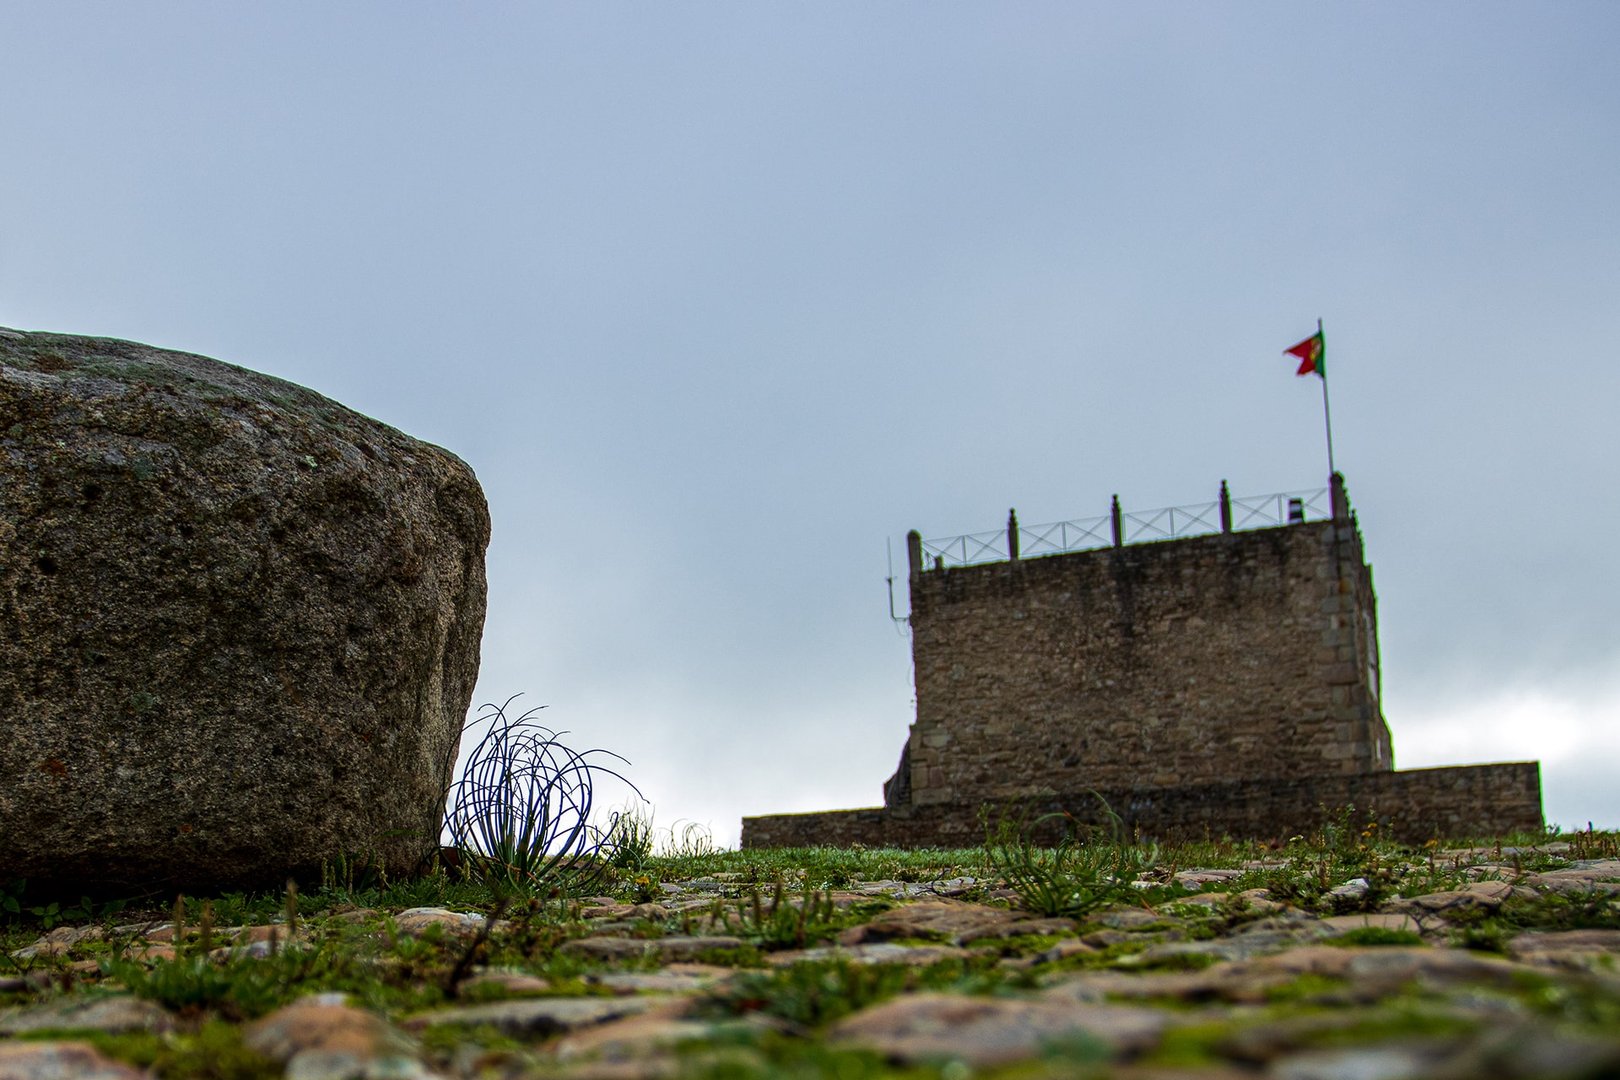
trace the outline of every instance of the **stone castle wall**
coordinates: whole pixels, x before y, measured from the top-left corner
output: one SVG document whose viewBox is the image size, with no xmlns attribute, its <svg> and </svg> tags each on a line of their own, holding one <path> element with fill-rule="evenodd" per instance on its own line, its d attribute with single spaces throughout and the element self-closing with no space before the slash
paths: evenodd
<svg viewBox="0 0 1620 1080">
<path fill-rule="evenodd" d="M 1101 797 L 1132 830 L 1155 838 L 1217 836 L 1283 837 L 1303 833 L 1351 806 L 1409 840 L 1538 831 L 1542 825 L 1539 765 L 1530 763 L 1395 772 L 1390 734 L 1381 709 L 1375 593 L 1341 477 L 1334 475 L 1330 520 L 1123 546 L 1116 505 L 1113 548 L 1019 560 L 1016 521 L 1009 521 L 1008 560 L 972 566 L 925 568 L 916 534 L 910 539 L 911 614 L 917 710 L 896 774 L 884 787 L 884 808 L 744 819 L 744 847 L 862 843 L 907 846 L 969 846 L 985 840 L 984 812 L 1032 820 L 1050 812 L 1094 822 Z M 1223 523 L 1231 520 L 1223 486 Z"/>
<path fill-rule="evenodd" d="M 975 798 L 1017 798 L 1057 791 L 1199 784 L 1236 778 L 1387 771 L 1393 767 L 1388 730 L 1379 709 L 1374 595 L 1358 532 L 1351 522 L 1320 522 L 917 573 L 910 580 L 917 714 L 908 743 L 910 802 L 918 806 Z"/>
<path fill-rule="evenodd" d="M 1309 834 L 1346 811 L 1357 827 L 1376 820 L 1383 835 L 1416 845 L 1432 838 L 1486 838 L 1518 833 L 1539 833 L 1543 827 L 1539 765 L 1531 762 L 1386 772 L 1223 781 L 1175 788 L 1142 788 L 1075 793 L 980 804 L 968 800 L 896 809 L 881 808 L 744 818 L 741 844 L 744 848 L 866 845 L 870 847 L 937 848 L 975 847 L 986 841 L 987 828 L 1003 818 L 1032 823 L 1049 814 L 1065 815 L 1065 822 L 1053 821 L 1031 838 L 1054 842 L 1065 823 L 1106 824 L 1100 808 L 1106 802 L 1132 836 L 1162 840 L 1195 840 L 1225 835 L 1274 840 Z"/>
</svg>

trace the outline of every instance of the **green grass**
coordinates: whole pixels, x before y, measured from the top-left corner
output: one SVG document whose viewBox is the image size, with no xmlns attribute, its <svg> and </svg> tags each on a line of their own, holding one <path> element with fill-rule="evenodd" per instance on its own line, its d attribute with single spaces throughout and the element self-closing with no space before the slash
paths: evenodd
<svg viewBox="0 0 1620 1080">
<path fill-rule="evenodd" d="M 281 1067 L 252 1051 L 243 1044 L 239 1027 L 220 1020 L 211 1020 L 192 1030 L 161 1034 L 138 1032 L 116 1034 L 77 1031 L 65 1032 L 42 1031 L 27 1035 L 31 1039 L 68 1038 L 89 1043 L 106 1056 L 148 1070 L 161 1080 L 278 1080 L 283 1074 Z"/>
<path fill-rule="evenodd" d="M 1365 877 L 1376 886 L 1373 900 L 1356 904 L 1362 909 L 1397 892 L 1406 896 L 1461 887 L 1469 881 L 1466 860 L 1445 855 L 1441 848 L 1418 848 L 1392 843 L 1366 831 L 1335 827 L 1275 849 L 1258 843 L 1215 840 L 1148 846 L 1125 843 L 1113 837 L 1078 838 L 1056 848 L 1036 846 L 1009 834 L 981 848 L 904 850 L 827 847 L 716 851 L 699 828 L 657 834 L 663 841 L 646 849 L 651 817 L 620 824 L 632 836 L 617 867 L 609 864 L 599 883 L 602 891 L 630 903 L 663 897 L 657 883 L 707 878 L 719 882 L 718 895 L 736 899 L 785 883 L 790 890 L 836 890 L 858 882 L 889 880 L 907 884 L 973 877 L 982 887 L 1003 871 L 1011 871 L 1024 887 L 1019 899 L 1033 910 L 1060 911 L 1106 892 L 1108 902 L 1158 903 L 1186 894 L 1169 883 L 1177 870 L 1191 867 L 1245 870 L 1241 877 L 1213 887 L 1228 893 L 1263 887 L 1275 898 L 1323 911 L 1322 896 L 1353 877 Z M 411 880 L 390 880 L 365 859 L 334 859 L 318 881 L 305 882 L 298 903 L 307 914 L 363 908 L 445 907 L 457 910 L 489 910 L 497 893 L 488 883 L 460 879 L 442 869 Z M 134 923 L 171 918 L 172 897 L 153 907 L 151 897 L 107 897 L 92 901 L 35 895 L 26 882 L 11 880 L 0 886 L 0 939 L 26 944 L 51 923 Z M 1615 832 L 1585 832 L 1561 837 L 1509 837 L 1477 845 L 1498 851 L 1556 840 L 1570 845 L 1570 855 L 1544 853 L 1516 856 L 1525 873 L 1564 866 L 1575 856 L 1603 857 L 1620 843 Z M 209 897 L 217 926 L 264 923 L 284 913 L 285 894 L 273 891 L 260 893 L 231 892 Z M 1542 910 L 1521 912 L 1527 924 L 1549 920 L 1561 927 L 1614 925 L 1597 899 L 1546 897 Z M 185 920 L 196 925 L 204 897 L 185 897 Z M 1118 879 L 1141 876 L 1153 882 L 1152 888 L 1115 888 Z"/>
<path fill-rule="evenodd" d="M 668 849 L 647 859 L 642 870 L 668 882 L 728 875 L 741 885 L 773 886 L 777 880 L 804 881 L 819 889 L 843 888 L 857 881 L 923 882 L 984 875 L 983 849 L 856 849 L 831 847 L 688 851 Z"/>
<path fill-rule="evenodd" d="M 1423 945 L 1424 941 L 1420 934 L 1411 931 L 1386 929 L 1381 927 L 1370 926 L 1357 928 L 1338 936 L 1324 940 L 1323 944 L 1342 947 L 1411 946 Z"/>
<path fill-rule="evenodd" d="M 866 921 L 891 905 L 886 901 L 876 900 L 838 908 L 829 892 L 813 888 L 807 880 L 797 895 L 790 893 L 785 881 L 778 880 L 768 898 L 757 886 L 750 887 L 746 898 L 733 902 L 717 899 L 702 923 L 705 932 L 739 937 L 763 949 L 801 949 L 829 940 L 839 931 Z M 692 933 L 690 912 L 680 917 L 681 933 Z"/>
<path fill-rule="evenodd" d="M 105 957 L 99 962 L 106 980 L 187 1018 L 215 1017 L 235 1021 L 252 1020 L 309 993 L 329 991 L 348 992 L 362 1003 L 386 1011 L 424 1007 L 444 1001 L 449 995 L 446 986 L 462 946 L 433 928 L 419 937 L 389 939 L 378 932 L 378 925 L 328 923 L 317 929 L 309 943 L 282 944 L 272 956 L 241 955 L 222 960 L 208 956 L 195 941 L 184 945 L 175 958 L 150 961 Z"/>
<path fill-rule="evenodd" d="M 1137 896 L 1135 882 L 1155 867 L 1159 857 L 1158 845 L 1135 843 L 1126 840 L 1119 820 L 1109 812 L 1110 827 L 1088 833 L 1060 815 L 1049 815 L 1031 822 L 1003 821 L 990 830 L 985 847 L 986 875 L 1003 881 L 1017 893 L 1021 908 L 1046 916 L 1079 917 L 1103 907 L 1133 901 Z M 1031 840 L 1031 834 L 1054 823 L 1064 826 L 1063 836 L 1055 846 L 1043 847 Z"/>
<path fill-rule="evenodd" d="M 767 1031 L 763 1032 L 741 1027 L 712 1039 L 681 1047 L 677 1080 L 904 1080 L 957 1080 L 970 1074 L 948 1065 L 899 1066 L 886 1061 L 882 1056 L 869 1050 L 831 1046 Z"/>
<path fill-rule="evenodd" d="M 821 1028 L 863 1008 L 911 991 L 942 990 L 976 993 L 994 992 L 1011 977 L 995 968 L 993 959 L 986 957 L 970 961 L 949 960 L 922 967 L 894 964 L 866 964 L 844 959 L 804 962 L 769 971 L 741 973 L 707 997 L 702 1010 L 709 1016 L 742 1016 L 757 1012 L 809 1028 Z"/>
<path fill-rule="evenodd" d="M 982 943 L 966 957 L 921 967 L 828 960 L 767 968 L 772 952 L 824 943 L 896 901 L 839 897 L 837 891 L 858 882 L 976 879 L 965 898 L 1037 911 L 1079 911 L 1079 935 L 1106 926 L 1108 907 L 1161 905 L 1188 894 L 1171 880 L 1179 868 L 1242 869 L 1240 876 L 1207 888 L 1230 894 L 1256 887 L 1325 915 L 1337 909 L 1328 892 L 1351 877 L 1366 877 L 1378 887 L 1366 905 L 1465 884 L 1471 859 L 1388 841 L 1372 830 L 1335 826 L 1276 848 L 1221 839 L 1143 848 L 1106 833 L 1046 849 L 1007 832 L 986 848 L 918 851 L 835 848 L 716 851 L 700 830 L 655 831 L 650 817 L 634 821 L 597 878 L 603 894 L 629 903 L 665 897 L 661 883 L 702 881 L 711 904 L 672 915 L 648 908 L 632 932 L 647 937 L 722 933 L 742 939 L 742 948 L 704 958 L 739 970 L 700 999 L 700 1010 L 722 1032 L 679 1050 L 680 1077 L 955 1077 L 950 1066 L 897 1067 L 872 1054 L 778 1033 L 782 1030 L 813 1034 L 855 1011 L 909 992 L 1024 995 L 1076 971 L 1144 968 L 1134 957 L 1167 936 L 1194 941 L 1221 936 L 1259 914 L 1238 900 L 1170 907 L 1158 922 L 1132 928 L 1105 948 L 1034 965 L 1032 959 L 1070 935 L 1036 935 Z M 655 959 L 590 960 L 564 950 L 569 941 L 591 933 L 580 898 L 503 895 L 490 884 L 438 870 L 413 880 L 391 880 L 369 860 L 339 859 L 301 890 L 185 897 L 156 908 L 146 899 L 50 902 L 11 882 L 0 901 L 0 976 L 26 972 L 69 994 L 89 988 L 72 964 L 91 959 L 106 973 L 98 989 L 124 989 L 174 1012 L 179 1033 L 89 1036 L 104 1052 L 164 1077 L 260 1078 L 278 1073 L 241 1044 L 238 1025 L 309 993 L 338 990 L 389 1020 L 450 1003 L 506 996 L 497 985 L 467 992 L 466 976 L 484 968 L 529 974 L 548 981 L 547 995 L 607 994 L 595 975 L 657 969 Z M 1229 1062 L 1245 1026 L 1287 1018 L 1302 1024 L 1298 1045 L 1309 1048 L 1467 1034 L 1442 993 L 1411 988 L 1344 1019 L 1340 980 L 1305 975 L 1273 990 L 1241 1020 L 1176 1028 L 1150 1060 L 1163 1066 Z M 1501 951 L 1522 932 L 1620 927 L 1620 906 L 1611 894 L 1596 891 L 1509 899 L 1495 911 L 1478 908 L 1449 919 L 1452 944 Z M 1620 1005 L 1589 979 L 1551 974 L 1480 992 L 1528 1016 L 1598 1034 L 1620 1028 Z M 544 1053 L 532 1043 L 444 1025 L 423 1035 L 428 1060 L 442 1066 L 474 1048 L 517 1075 L 547 1075 Z M 1605 857 L 1615 834 L 1592 832 L 1555 840 L 1570 849 L 1549 852 L 1546 836 L 1492 840 L 1479 858 L 1533 871 L 1563 867 L 1576 857 Z M 411 906 L 502 914 L 504 924 L 482 941 L 433 929 L 415 936 L 398 933 L 391 915 Z M 1095 1046 L 1055 1045 L 1039 1060 L 981 1074 L 996 1080 L 1098 1075 Z M 8 955 L 63 920 L 109 931 L 59 956 L 16 961 Z M 282 926 L 275 956 L 222 959 L 205 951 L 229 943 L 232 926 Z M 179 923 L 175 959 L 138 961 L 123 955 L 143 925 Z M 1363 927 L 1327 942 L 1348 947 L 1420 944 L 1416 934 Z M 1158 970 L 1195 969 L 1215 961 L 1209 954 L 1176 954 L 1153 966 Z M 1195 1002 L 1157 1002 L 1196 1021 Z M 38 992 L 0 997 L 0 1005 L 36 1003 Z M 303 939 L 288 943 L 288 925 L 301 927 Z M 1004 878 L 1016 886 L 1012 898 L 998 888 Z"/>
</svg>

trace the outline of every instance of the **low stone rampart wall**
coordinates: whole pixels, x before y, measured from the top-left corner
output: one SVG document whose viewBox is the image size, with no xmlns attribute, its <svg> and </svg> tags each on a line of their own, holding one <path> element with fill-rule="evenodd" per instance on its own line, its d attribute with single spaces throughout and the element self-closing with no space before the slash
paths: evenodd
<svg viewBox="0 0 1620 1080">
<path fill-rule="evenodd" d="M 1248 780 L 1165 788 L 1145 788 L 1022 799 L 994 804 L 964 803 L 761 816 L 743 819 L 743 848 L 867 845 L 906 848 L 979 846 L 985 839 L 986 822 L 1008 817 L 1030 823 L 1050 814 L 1065 814 L 1081 825 L 1105 822 L 1104 802 L 1136 837 L 1167 840 L 1227 836 L 1274 840 L 1306 834 L 1351 806 L 1357 827 L 1376 819 L 1383 834 L 1415 844 L 1431 838 L 1462 839 L 1541 831 L 1543 824 L 1539 763 L 1522 762 L 1358 774 Z M 1036 835 L 1039 840 L 1055 840 L 1064 823 L 1051 820 Z"/>
</svg>

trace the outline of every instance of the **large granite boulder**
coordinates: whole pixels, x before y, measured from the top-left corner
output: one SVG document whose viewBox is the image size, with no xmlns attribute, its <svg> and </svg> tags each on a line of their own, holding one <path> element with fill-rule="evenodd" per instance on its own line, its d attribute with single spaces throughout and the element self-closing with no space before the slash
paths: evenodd
<svg viewBox="0 0 1620 1080">
<path fill-rule="evenodd" d="M 25 876 L 33 887 L 120 892 L 272 886 L 339 856 L 378 859 L 394 873 L 407 872 L 436 847 L 443 804 L 477 670 L 485 600 L 486 503 L 471 469 L 461 460 L 299 386 L 206 358 L 114 340 L 0 330 L 0 879 Z"/>
</svg>

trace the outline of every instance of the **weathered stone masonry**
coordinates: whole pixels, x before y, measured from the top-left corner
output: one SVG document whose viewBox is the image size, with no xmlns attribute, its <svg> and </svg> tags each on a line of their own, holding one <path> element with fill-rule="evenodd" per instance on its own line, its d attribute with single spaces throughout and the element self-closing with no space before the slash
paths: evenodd
<svg viewBox="0 0 1620 1080">
<path fill-rule="evenodd" d="M 981 808 L 1026 814 L 1059 808 L 1086 820 L 1099 814 L 1097 793 L 1137 831 L 1158 836 L 1220 834 L 1268 836 L 1300 831 L 1349 804 L 1413 839 L 1530 830 L 1542 827 L 1539 767 L 1532 763 L 1394 773 L 1390 735 L 1380 707 L 1375 595 L 1358 528 L 1335 476 L 1332 520 L 964 567 L 925 569 L 914 545 L 910 583 L 917 712 L 897 775 L 885 786 L 885 809 L 744 819 L 744 847 L 857 842 L 906 846 L 959 845 L 982 841 Z"/>
<path fill-rule="evenodd" d="M 1373 618 L 1372 592 L 1353 525 L 1324 522 L 920 573 L 912 581 L 911 611 L 918 713 L 909 742 L 910 800 L 920 806 L 966 799 L 997 799 L 1094 788 L 1169 787 L 1249 776 L 1358 773 L 1392 768 L 1388 732 L 1377 704 L 1375 654 L 1363 645 Z"/>
</svg>

